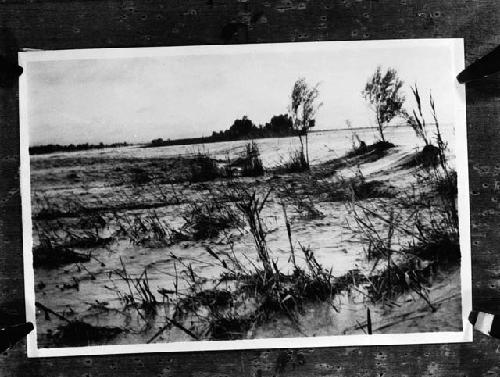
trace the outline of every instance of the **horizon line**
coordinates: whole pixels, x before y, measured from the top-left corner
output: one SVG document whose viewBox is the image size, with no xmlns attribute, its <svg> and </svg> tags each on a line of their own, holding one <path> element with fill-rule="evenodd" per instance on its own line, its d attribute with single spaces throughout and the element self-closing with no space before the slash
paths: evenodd
<svg viewBox="0 0 500 377">
<path fill-rule="evenodd" d="M 151 143 L 152 139 L 148 141 L 126 141 L 128 140 L 114 141 L 105 143 L 97 141 L 98 142 L 91 142 L 87 141 L 81 142 L 74 142 L 65 144 L 55 143 L 48 143 L 29 145 L 29 148 L 37 147 L 41 147 L 51 145 L 67 146 L 74 145 L 83 145 L 87 144 L 93 146 L 97 146 L 102 143 L 106 147 L 113 147 L 114 144 L 122 144 L 126 142 L 127 146 L 140 145 Z M 325 129 L 311 129 L 307 132 L 314 133 L 327 132 L 365 130 L 372 129 L 377 130 L 379 126 L 361 126 L 359 127 L 348 127 Z M 197 139 L 208 138 L 212 136 L 210 135 L 206 136 L 202 135 L 201 136 L 187 137 L 183 137 L 172 139 L 167 138 L 163 140 L 168 140 L 173 141 L 189 139 Z M 389 125 L 383 128 L 412 127 L 405 123 L 398 123 L 400 124 Z M 440 124 L 446 125 L 451 124 L 451 122 L 445 122 Z M 426 124 L 430 126 L 437 124 L 434 122 L 430 123 Z M 294 135 L 284 136 L 287 137 L 294 137 Z M 237 141 L 235 140 L 226 140 L 229 141 Z M 223 140 L 219 141 L 223 143 Z M 257 139 L 262 139 L 260 138 L 254 138 Z"/>
</svg>

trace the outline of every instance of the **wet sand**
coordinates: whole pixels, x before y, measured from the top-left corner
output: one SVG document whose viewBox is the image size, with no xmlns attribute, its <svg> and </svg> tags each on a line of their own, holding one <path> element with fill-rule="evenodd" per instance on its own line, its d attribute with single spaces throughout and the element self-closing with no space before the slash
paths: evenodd
<svg viewBox="0 0 500 377">
<path fill-rule="evenodd" d="M 189 184 L 184 179 L 189 169 L 185 165 L 185 155 L 176 155 L 167 148 L 151 148 L 146 152 L 136 146 L 119 155 L 116 151 L 83 152 L 36 156 L 32 160 L 32 198 L 34 223 L 50 228 L 63 238 L 92 234 L 111 242 L 102 246 L 72 248 L 77 252 L 91 255 L 90 262 L 65 265 L 57 268 L 40 267 L 35 270 L 36 300 L 70 320 L 82 320 L 94 326 L 122 327 L 128 330 L 98 344 L 124 344 L 145 343 L 165 324 L 164 315 L 172 312 L 174 304 L 157 292 L 162 289 L 171 289 L 176 279 L 176 256 L 190 264 L 196 274 L 203 277 L 208 285 L 222 273 L 221 268 L 206 251 L 207 246 L 222 255 L 232 253 L 242 260 L 257 260 L 253 237 L 246 229 L 229 229 L 216 237 L 194 240 L 180 240 L 167 245 L 147 243 L 138 245 L 122 234 L 117 219 L 154 216 L 173 230 L 185 229 L 190 204 L 214 195 L 226 183 L 224 179 Z M 378 180 L 391 195 L 364 199 L 363 203 L 383 213 L 386 208 L 397 207 L 404 216 L 409 209 L 401 208 L 399 196 L 417 182 L 413 170 L 401 167 L 401 162 L 415 151 L 415 142 L 411 141 L 398 145 L 376 160 L 329 171 L 333 160 L 338 159 L 338 152 L 326 152 L 314 156 L 310 173 L 280 173 L 273 171 L 278 155 L 286 154 L 285 139 L 266 139 L 260 151 L 267 170 L 265 176 L 233 178 L 240 184 L 264 192 L 273 187 L 272 192 L 262 214 L 267 232 L 267 244 L 282 271 L 289 269 L 290 247 L 279 193 L 286 190 L 295 194 L 287 203 L 293 242 L 308 245 L 314 253 L 319 263 L 331 270 L 334 276 L 341 276 L 354 269 L 369 273 L 374 265 L 366 257 L 366 243 L 353 226 L 352 214 L 346 201 L 329 198 L 329 189 L 337 186 L 340 178 L 347 179 L 354 176 L 358 167 L 368 182 Z M 371 308 L 374 333 L 399 333 L 461 330 L 460 272 L 456 269 L 439 273 L 429 288 L 429 297 L 436 305 L 437 312 L 431 312 L 421 297 L 410 293 L 402 295 L 391 306 L 369 303 L 361 296 L 347 292 L 335 298 L 337 311 L 325 303 L 311 304 L 299 319 L 300 331 L 286 318 L 279 318 L 248 331 L 246 338 L 334 335 L 363 333 L 367 306 Z M 127 283 L 115 274 L 124 265 L 130 276 L 139 277 L 146 269 L 151 289 L 159 303 L 156 315 L 146 318 L 135 308 L 125 308 L 116 292 L 128 292 Z M 48 320 L 44 311 L 37 311 L 39 347 L 62 346 L 53 338 L 64 321 L 53 316 Z M 184 331 L 174 328 L 156 337 L 155 342 L 187 341 L 192 340 Z M 222 162 L 224 156 L 236 156 L 241 149 L 240 141 L 221 147 L 210 156 Z M 402 233 L 394 236 L 394 248 L 402 248 L 412 240 Z M 318 212 L 313 215 L 296 204 L 302 200 L 310 201 Z M 177 280 L 178 290 L 187 289 L 187 285 Z M 34 230 L 34 246 L 40 242 Z M 320 145 L 324 142 L 319 137 L 315 144 Z M 272 144 L 273 140 L 281 145 L 281 149 Z M 96 219 L 103 223 L 96 228 Z"/>
</svg>

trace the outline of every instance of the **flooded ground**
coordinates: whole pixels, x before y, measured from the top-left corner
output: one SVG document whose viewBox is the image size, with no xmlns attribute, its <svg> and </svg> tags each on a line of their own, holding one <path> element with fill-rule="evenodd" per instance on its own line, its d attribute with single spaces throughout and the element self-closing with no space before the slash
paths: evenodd
<svg viewBox="0 0 500 377">
<path fill-rule="evenodd" d="M 256 140 L 266 173 L 257 177 L 218 178 L 209 181 L 189 182 L 189 170 L 185 158 L 203 152 L 222 165 L 241 156 L 247 141 L 225 142 L 204 145 L 143 148 L 138 146 L 71 153 L 58 153 L 31 157 L 31 180 L 34 247 L 39 246 L 48 239 L 85 257 L 82 261 L 55 266 L 41 265 L 35 268 L 36 301 L 60 316 L 54 315 L 41 308 L 37 313 L 37 330 L 39 347 L 71 346 L 61 335 L 61 327 L 77 319 L 92 326 L 121 329 L 108 337 L 90 342 L 94 344 L 127 344 L 194 340 L 185 329 L 174 326 L 159 332 L 176 308 L 176 300 L 193 294 L 190 280 L 195 280 L 198 287 L 232 290 L 235 282 L 221 280 L 224 269 L 213 254 L 237 260 L 249 266 L 260 264 L 253 236 L 243 218 L 232 219 L 232 225 L 213 233 L 193 228 L 193 217 L 206 202 L 233 215 L 237 211 L 235 203 L 227 200 L 228 181 L 242 190 L 255 190 L 260 199 L 269 194 L 261 213 L 267 247 L 278 270 L 285 274 L 292 273 L 290 247 L 298 251 L 301 244 L 312 250 L 317 261 L 335 277 L 347 276 L 354 270 L 365 277 L 384 267 L 367 258 L 369 247 L 365 235 L 357 228 L 352 203 L 343 196 L 339 200 L 336 190 L 342 182 L 361 175 L 366 182 L 375 182 L 382 188 L 361 200 L 361 205 L 383 216 L 389 216 L 389 209 L 394 209 L 399 222 L 404 223 L 415 216 L 413 207 L 403 205 L 402 198 L 412 189 L 421 184 L 414 168 L 403 164 L 422 146 L 408 127 L 388 129 L 387 137 L 395 146 L 376 158 L 356 160 L 355 164 L 339 164 L 339 159 L 350 150 L 352 131 L 318 132 L 310 135 L 311 171 L 302 173 L 281 172 L 278 168 L 298 146 L 297 138 L 266 139 Z M 410 291 L 393 298 L 374 303 L 358 292 L 349 290 L 336 295 L 331 302 L 309 303 L 295 321 L 283 314 L 246 329 L 242 338 L 260 338 L 352 334 L 366 332 L 366 307 L 371 308 L 374 332 L 382 333 L 461 330 L 460 270 L 456 267 L 436 272 L 428 285 L 425 298 Z M 143 309 L 126 301 L 136 296 L 137 278 L 143 282 L 146 276 L 147 291 L 154 295 L 155 311 Z M 406 248 L 416 241 L 404 228 L 393 230 L 391 247 L 395 250 Z M 231 309 L 234 315 L 245 313 L 254 304 L 249 298 Z M 439 204 L 421 210 L 421 217 L 427 222 L 440 211 Z M 370 145 L 374 139 L 374 130 L 359 130 L 358 135 Z M 384 221 L 374 218 L 372 225 L 382 233 L 386 231 Z M 307 269 L 306 257 L 297 251 L 296 264 Z M 291 240 L 287 231 L 285 212 L 290 224 Z M 445 129 L 449 140 L 453 139 L 450 127 Z"/>
</svg>

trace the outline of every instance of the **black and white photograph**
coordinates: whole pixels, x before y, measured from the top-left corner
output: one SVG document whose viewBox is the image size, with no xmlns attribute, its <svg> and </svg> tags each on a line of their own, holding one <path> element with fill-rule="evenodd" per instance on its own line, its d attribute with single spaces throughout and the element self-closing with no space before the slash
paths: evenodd
<svg viewBox="0 0 500 377">
<path fill-rule="evenodd" d="M 464 87 L 457 84 L 456 75 L 465 64 L 462 39 L 404 40 L 44 51 L 25 51 L 18 55 L 24 71 L 20 81 L 21 175 L 26 311 L 36 330 L 28 336 L 28 353 L 30 357 L 224 349 L 461 342 L 473 340 L 466 321 L 471 308 L 469 205 Z"/>
</svg>

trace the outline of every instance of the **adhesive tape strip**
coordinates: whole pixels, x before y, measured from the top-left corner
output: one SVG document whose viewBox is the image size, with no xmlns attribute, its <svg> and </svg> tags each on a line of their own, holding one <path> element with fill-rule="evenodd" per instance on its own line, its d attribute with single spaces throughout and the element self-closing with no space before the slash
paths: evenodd
<svg viewBox="0 0 500 377">
<path fill-rule="evenodd" d="M 489 335 L 496 338 L 500 338 L 500 316 L 482 312 L 471 312 L 468 320 L 472 323 L 474 328 L 484 334 Z"/>
</svg>

